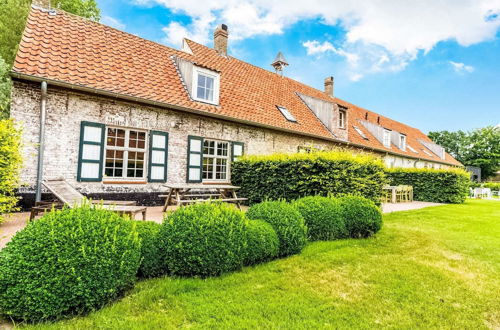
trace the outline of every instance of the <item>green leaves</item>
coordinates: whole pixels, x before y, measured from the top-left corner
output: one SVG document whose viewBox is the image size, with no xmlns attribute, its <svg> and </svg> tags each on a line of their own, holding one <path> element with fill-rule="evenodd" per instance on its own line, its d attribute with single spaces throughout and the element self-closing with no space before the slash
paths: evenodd
<svg viewBox="0 0 500 330">
<path fill-rule="evenodd" d="M 13 122 L 10 120 L 0 120 L 0 224 L 2 220 L 1 215 L 5 213 L 15 211 L 18 199 L 14 194 L 14 190 L 18 187 L 19 181 L 19 172 L 22 165 L 22 158 L 20 152 L 20 141 L 21 132 L 15 128 Z"/>
<path fill-rule="evenodd" d="M 384 167 L 381 161 L 372 156 L 361 154 L 353 154 L 349 152 L 322 152 L 310 154 L 277 154 L 266 156 L 245 156 L 239 159 L 232 166 L 232 180 L 235 185 L 241 186 L 240 195 L 248 198 L 251 204 L 267 200 L 276 200 L 280 199 L 293 200 L 306 196 L 320 195 L 325 196 L 329 194 L 339 195 L 352 194 L 359 194 L 379 204 L 382 188 L 386 182 L 384 172 Z"/>
<path fill-rule="evenodd" d="M 442 203 L 463 203 L 467 196 L 470 183 L 469 175 L 466 171 L 459 169 L 451 169 L 447 170 L 441 169 L 411 169 L 396 168 L 392 169 L 388 169 L 386 173 L 392 185 L 412 185 L 414 194 L 414 200 Z"/>
<path fill-rule="evenodd" d="M 247 222 L 246 230 L 247 238 L 247 244 L 245 256 L 245 265 L 251 265 L 267 261 L 277 257 L 279 250 L 279 240 L 277 235 L 272 226 L 265 221 L 257 220 L 251 220 Z"/>
</svg>

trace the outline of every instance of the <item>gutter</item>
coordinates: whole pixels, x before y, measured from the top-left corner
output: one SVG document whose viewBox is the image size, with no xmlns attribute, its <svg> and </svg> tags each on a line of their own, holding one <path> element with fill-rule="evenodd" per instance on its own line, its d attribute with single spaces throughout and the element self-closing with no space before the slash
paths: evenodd
<svg viewBox="0 0 500 330">
<path fill-rule="evenodd" d="M 47 82 L 42 80 L 41 85 L 41 93 L 40 116 L 39 141 L 38 153 L 37 166 L 36 193 L 36 202 L 40 202 L 41 200 L 42 187 L 43 175 L 43 166 L 45 143 L 45 128 L 46 114 L 47 92 Z"/>
<path fill-rule="evenodd" d="M 368 147 L 363 145 L 339 139 L 325 137 L 284 128 L 280 128 L 275 126 L 263 124 L 247 120 L 239 119 L 224 115 L 212 113 L 172 104 L 127 95 L 94 88 L 81 85 L 77 85 L 51 79 L 41 78 L 37 76 L 29 75 L 11 71 L 11 76 L 17 79 L 35 82 L 47 82 L 54 86 L 62 87 L 67 89 L 106 96 L 118 99 L 170 109 L 177 110 L 194 114 L 246 125 L 294 134 L 346 145 L 368 150 L 376 151 L 382 153 L 419 160 L 430 161 L 450 166 L 459 166 L 453 164 L 410 156 L 403 155 L 386 150 L 372 147 Z"/>
</svg>

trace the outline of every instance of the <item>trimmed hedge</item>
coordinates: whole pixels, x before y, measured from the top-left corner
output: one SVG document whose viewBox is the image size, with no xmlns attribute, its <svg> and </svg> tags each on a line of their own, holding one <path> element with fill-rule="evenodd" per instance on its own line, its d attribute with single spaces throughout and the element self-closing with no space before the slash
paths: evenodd
<svg viewBox="0 0 500 330">
<path fill-rule="evenodd" d="M 337 196 L 355 193 L 370 199 L 376 203 L 380 203 L 382 192 L 382 188 L 386 183 L 382 161 L 372 156 L 363 154 L 354 154 L 350 152 L 320 152 L 308 154 L 277 154 L 266 156 L 245 156 L 240 158 L 232 164 L 232 182 L 241 188 L 238 195 L 248 198 L 250 204 L 258 203 L 265 200 L 278 200 L 282 199 L 291 201 L 302 197 L 320 195 L 325 196 L 332 194 Z"/>
<path fill-rule="evenodd" d="M 151 221 L 134 221 L 141 241 L 141 263 L 138 272 L 138 277 L 147 278 L 160 276 L 165 273 L 164 269 L 163 260 L 158 242 L 158 235 L 162 225 Z"/>
<path fill-rule="evenodd" d="M 396 168 L 392 169 L 388 169 L 386 173 L 391 185 L 409 185 L 413 186 L 414 200 L 443 203 L 463 203 L 468 195 L 470 183 L 470 175 L 466 171 L 459 169 L 426 169 L 404 168 Z"/>
<path fill-rule="evenodd" d="M 482 184 L 481 185 L 486 188 L 490 188 L 493 191 L 500 191 L 500 182 L 485 182 Z"/>
<path fill-rule="evenodd" d="M 348 233 L 342 214 L 342 209 L 341 205 L 337 199 L 319 196 L 308 196 L 295 201 L 293 205 L 297 208 L 303 217 L 308 228 L 308 237 L 310 241 L 323 240 L 333 240 L 348 237 Z"/>
<path fill-rule="evenodd" d="M 247 215 L 249 219 L 262 220 L 270 224 L 277 234 L 279 241 L 279 256 L 282 257 L 300 253 L 307 243 L 307 228 L 301 215 L 296 208 L 284 201 L 267 201 L 251 206 L 248 211 Z"/>
<path fill-rule="evenodd" d="M 188 276 L 216 276 L 223 273 L 239 269 L 243 266 L 243 261 L 246 245 L 246 219 L 244 213 L 225 203 L 201 203 L 179 208 L 166 218 L 159 233 L 158 243 L 164 254 L 164 269 L 173 275 Z"/>
<path fill-rule="evenodd" d="M 380 209 L 371 201 L 365 198 L 357 196 L 346 196 L 338 199 L 341 206 L 343 219 L 344 219 L 347 230 L 351 238 L 367 238 L 378 232 L 382 226 L 382 214 Z"/>
<path fill-rule="evenodd" d="M 99 308 L 114 299 L 133 286 L 140 262 L 140 242 L 134 224 L 109 211 L 84 206 L 80 208 L 51 212 L 35 222 L 30 223 L 25 229 L 17 233 L 0 253 L 0 313 L 10 318 L 31 322 L 58 319 L 64 317 L 83 314 Z"/>
<path fill-rule="evenodd" d="M 279 240 L 277 235 L 273 228 L 270 224 L 260 220 L 249 220 L 246 227 L 247 235 L 247 245 L 244 263 L 246 265 L 251 265 L 267 261 L 277 257 L 279 250 Z"/>
</svg>

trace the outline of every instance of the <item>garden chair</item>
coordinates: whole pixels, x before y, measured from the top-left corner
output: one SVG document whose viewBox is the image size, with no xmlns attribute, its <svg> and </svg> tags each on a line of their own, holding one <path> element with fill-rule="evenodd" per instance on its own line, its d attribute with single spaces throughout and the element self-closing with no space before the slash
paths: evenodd
<svg viewBox="0 0 500 330">
<path fill-rule="evenodd" d="M 59 179 L 44 180 L 43 185 L 57 197 L 62 203 L 54 203 L 50 204 L 46 202 L 41 205 L 35 205 L 34 211 L 32 207 L 30 222 L 38 213 L 47 211 L 53 208 L 61 208 L 65 205 L 71 208 L 81 206 L 88 202 L 84 196 L 66 181 L 62 178 L 58 178 Z M 115 212 L 122 215 L 124 214 L 128 215 L 133 219 L 137 213 L 141 213 L 143 220 L 145 220 L 147 207 L 141 206 L 137 206 L 135 201 L 113 201 L 101 200 L 99 201 L 89 201 L 93 204 L 102 204 L 101 207 L 108 210 Z"/>
</svg>

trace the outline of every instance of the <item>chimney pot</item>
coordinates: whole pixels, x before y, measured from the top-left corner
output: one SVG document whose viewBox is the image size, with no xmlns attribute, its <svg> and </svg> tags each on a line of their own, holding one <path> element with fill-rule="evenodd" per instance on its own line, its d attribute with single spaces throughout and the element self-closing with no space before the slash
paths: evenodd
<svg viewBox="0 0 500 330">
<path fill-rule="evenodd" d="M 333 76 L 332 76 L 325 78 L 324 85 L 325 93 L 330 96 L 333 97 L 334 97 L 334 80 Z"/>
<path fill-rule="evenodd" d="M 219 54 L 223 56 L 227 56 L 228 34 L 228 29 L 227 25 L 223 24 L 221 24 L 215 29 L 214 34 L 214 48 Z"/>
</svg>

